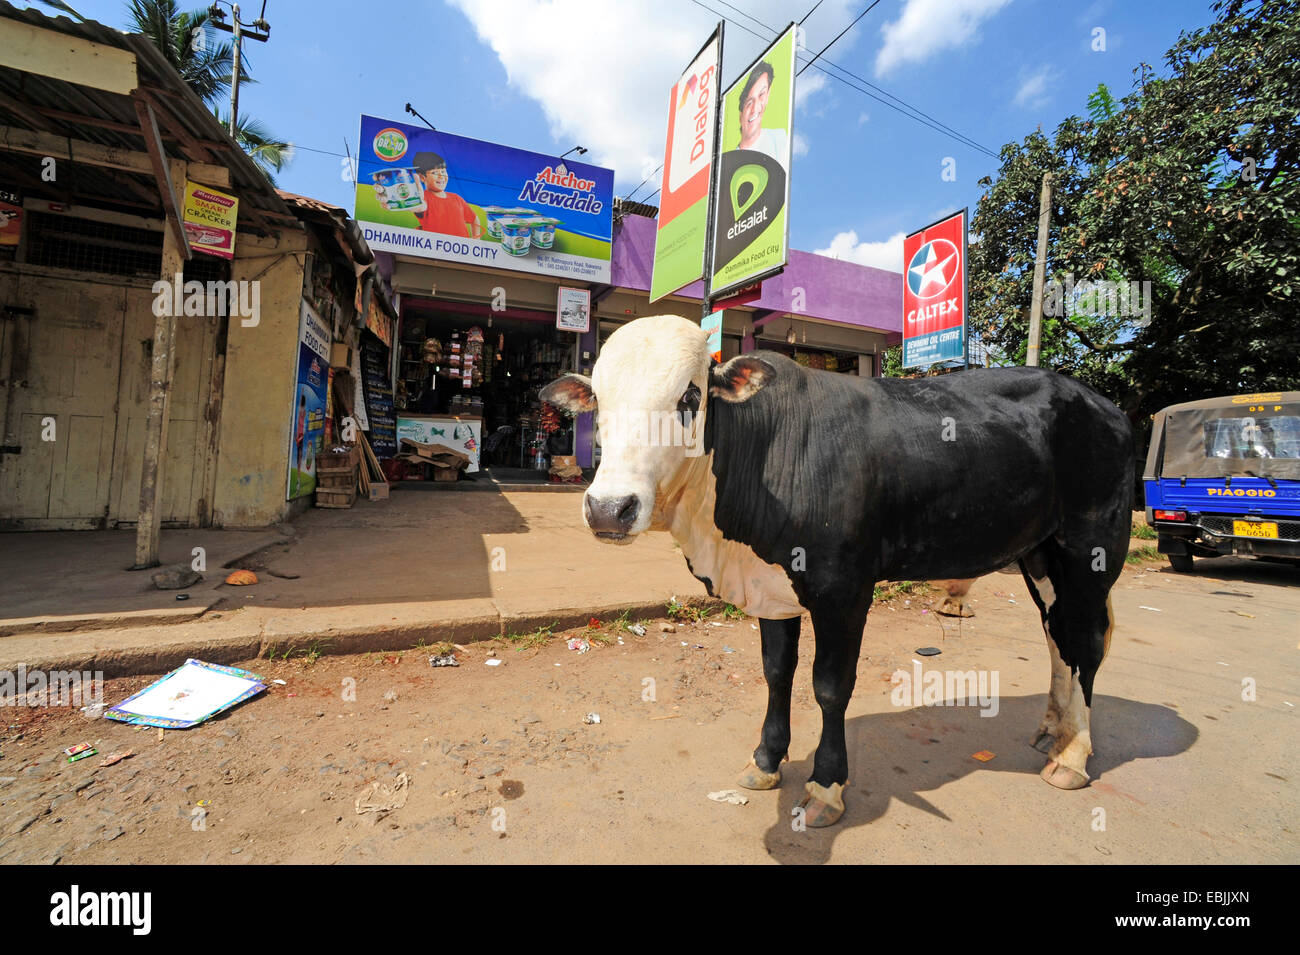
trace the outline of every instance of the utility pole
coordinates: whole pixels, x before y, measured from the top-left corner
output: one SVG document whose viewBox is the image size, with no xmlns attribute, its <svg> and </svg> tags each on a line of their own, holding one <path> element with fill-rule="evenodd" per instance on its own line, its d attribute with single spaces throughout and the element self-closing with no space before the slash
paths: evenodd
<svg viewBox="0 0 1300 955">
<path fill-rule="evenodd" d="M 230 135 L 234 137 L 238 119 L 238 105 L 242 51 L 242 42 L 244 38 L 264 42 L 268 40 L 270 27 L 264 18 L 265 8 L 265 0 L 258 18 L 250 23 L 245 23 L 240 20 L 240 7 L 225 0 L 216 0 L 209 9 L 210 21 L 215 29 L 231 32 L 234 38 L 233 53 L 230 116 Z M 225 24 L 225 15 L 219 7 L 222 2 L 231 7 L 232 15 L 232 24 Z"/>
<path fill-rule="evenodd" d="M 1051 205 L 1051 173 L 1046 171 L 1043 175 L 1038 226 L 1037 249 L 1034 274 L 1026 365 L 1036 367 L 1039 363 L 1040 342 L 1045 272 Z"/>
</svg>

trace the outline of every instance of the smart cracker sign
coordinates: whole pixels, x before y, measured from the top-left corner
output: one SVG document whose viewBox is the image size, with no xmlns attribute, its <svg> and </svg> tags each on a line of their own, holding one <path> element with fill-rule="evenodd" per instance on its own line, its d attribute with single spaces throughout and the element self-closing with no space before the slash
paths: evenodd
<svg viewBox="0 0 1300 955">
<path fill-rule="evenodd" d="M 712 271 L 709 294 L 712 299 L 780 271 L 786 263 L 788 246 L 788 205 L 795 64 L 795 27 L 794 23 L 748 68 L 744 70 L 724 95 L 720 120 L 722 129 L 717 186 L 713 198 L 714 219 Z"/>
<path fill-rule="evenodd" d="M 906 237 L 903 246 L 904 281 L 903 290 L 903 367 L 916 367 L 949 360 L 965 360 L 967 307 L 966 260 L 967 211 L 963 210 Z"/>
</svg>

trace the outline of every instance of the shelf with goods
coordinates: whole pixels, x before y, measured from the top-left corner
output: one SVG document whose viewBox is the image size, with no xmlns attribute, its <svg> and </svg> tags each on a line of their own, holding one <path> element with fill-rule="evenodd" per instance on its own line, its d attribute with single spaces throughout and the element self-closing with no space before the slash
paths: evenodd
<svg viewBox="0 0 1300 955">
<path fill-rule="evenodd" d="M 859 366 L 859 356 L 819 350 L 795 349 L 793 355 L 793 360 L 800 365 L 814 369 L 834 372 L 842 374 L 857 375 Z"/>
</svg>

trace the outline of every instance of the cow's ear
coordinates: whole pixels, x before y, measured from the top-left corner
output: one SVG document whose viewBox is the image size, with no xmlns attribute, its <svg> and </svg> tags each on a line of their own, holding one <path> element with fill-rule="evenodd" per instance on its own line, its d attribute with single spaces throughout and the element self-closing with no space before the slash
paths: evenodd
<svg viewBox="0 0 1300 955">
<path fill-rule="evenodd" d="M 775 372 L 771 365 L 759 358 L 747 355 L 740 355 L 721 365 L 713 365 L 710 370 L 710 393 L 732 403 L 745 402 L 770 381 Z"/>
<path fill-rule="evenodd" d="M 571 373 L 563 376 L 543 388 L 540 393 L 541 400 L 572 414 L 595 412 L 597 405 L 590 378 L 579 374 Z"/>
</svg>

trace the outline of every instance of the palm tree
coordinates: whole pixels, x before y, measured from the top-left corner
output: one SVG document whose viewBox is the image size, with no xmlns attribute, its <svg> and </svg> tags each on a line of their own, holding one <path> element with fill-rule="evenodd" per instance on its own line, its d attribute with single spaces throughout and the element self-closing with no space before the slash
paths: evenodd
<svg viewBox="0 0 1300 955">
<path fill-rule="evenodd" d="M 279 173 L 293 158 L 293 148 L 291 144 L 281 142 L 274 138 L 260 121 L 241 112 L 233 137 L 273 184 L 276 185 L 272 171 Z M 229 117 L 222 117 L 214 110 L 220 122 L 229 130 Z"/>
<path fill-rule="evenodd" d="M 228 99 L 232 79 L 233 45 L 228 42 L 213 45 L 208 39 L 209 12 L 205 9 L 187 13 L 179 11 L 175 0 L 130 0 L 128 12 L 135 30 L 150 39 L 191 89 L 212 108 L 219 121 L 230 132 L 229 120 L 220 116 L 218 107 Z M 242 115 L 233 132 L 233 138 L 274 184 L 272 172 L 279 172 L 292 158 L 292 145 L 277 139 L 260 121 Z M 240 85 L 255 82 L 248 73 L 246 61 L 241 58 Z"/>
</svg>

